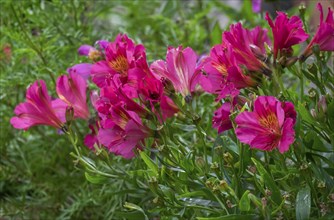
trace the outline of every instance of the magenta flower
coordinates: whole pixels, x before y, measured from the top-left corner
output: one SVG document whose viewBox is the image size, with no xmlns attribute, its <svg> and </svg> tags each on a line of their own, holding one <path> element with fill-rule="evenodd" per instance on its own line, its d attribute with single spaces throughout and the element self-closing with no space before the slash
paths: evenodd
<svg viewBox="0 0 334 220">
<path fill-rule="evenodd" d="M 261 12 L 261 4 L 262 0 L 252 0 L 252 10 L 254 13 L 258 13 Z"/>
<path fill-rule="evenodd" d="M 91 134 L 87 134 L 84 139 L 84 144 L 91 150 L 95 151 L 95 145 L 98 146 L 100 145 L 98 140 L 97 135 L 98 129 L 99 127 L 97 122 L 95 122 L 89 125 L 89 129 L 91 130 Z"/>
<path fill-rule="evenodd" d="M 162 113 L 162 120 L 166 120 L 166 119 L 174 116 L 179 110 L 177 106 L 175 104 L 172 99 L 165 95 L 164 94 L 161 98 L 160 106 Z M 160 117 L 159 115 L 158 117 Z"/>
<path fill-rule="evenodd" d="M 92 81 L 99 87 L 109 86 L 116 75 L 122 84 L 126 84 L 128 80 L 128 74 L 130 70 L 136 67 L 136 62 L 144 57 L 146 63 L 146 58 L 145 49 L 143 45 L 135 45 L 134 42 L 125 35 L 117 35 L 116 41 L 109 43 L 105 50 L 105 60 L 97 61 L 93 66 L 91 70 Z"/>
<path fill-rule="evenodd" d="M 87 119 L 89 116 L 89 110 L 86 101 L 86 94 L 87 84 L 85 80 L 80 76 L 72 72 L 68 75 L 64 75 L 60 76 L 57 80 L 56 86 L 56 90 L 59 97 L 62 100 L 68 105 L 73 107 L 74 109 L 74 115 L 76 118 L 80 118 Z"/>
<path fill-rule="evenodd" d="M 323 20 L 324 18 L 322 5 L 318 2 L 317 7 L 320 12 L 320 23 L 316 32 L 313 38 L 307 47 L 302 55 L 304 59 L 311 55 L 312 53 L 312 48 L 314 44 L 319 45 L 320 50 L 323 51 L 334 51 L 334 14 L 330 7 L 329 9 L 328 7 L 328 12 L 327 17 L 325 21 Z"/>
<path fill-rule="evenodd" d="M 303 28 L 303 24 L 301 20 L 298 16 L 292 16 L 290 19 L 284 12 L 277 12 L 278 16 L 276 18 L 274 23 L 271 19 L 267 11 L 265 18 L 270 26 L 271 27 L 274 39 L 274 59 L 278 58 L 284 54 L 290 55 L 292 52 L 292 46 L 304 42 L 308 38 L 308 34 L 306 34 Z"/>
<path fill-rule="evenodd" d="M 93 64 L 87 63 L 80 63 L 82 64 L 77 64 L 67 69 L 67 72 L 70 73 L 78 74 L 79 75 L 86 80 L 89 79 L 91 71 L 92 65 Z"/>
<path fill-rule="evenodd" d="M 264 43 L 271 44 L 267 35 L 267 30 L 259 27 L 254 28 L 253 30 L 249 30 L 242 27 L 241 23 L 240 23 L 230 25 L 230 31 L 225 31 L 223 34 L 223 46 L 227 47 L 229 45 L 231 46 L 236 60 L 237 60 L 238 65 L 242 65 L 246 66 L 248 70 L 253 71 L 267 72 L 268 67 L 266 65 L 260 58 L 266 57 Z"/>
<path fill-rule="evenodd" d="M 214 116 L 212 120 L 213 126 L 213 128 L 217 129 L 219 134 L 220 133 L 221 133 L 232 128 L 232 123 L 229 117 L 231 113 L 231 109 L 232 107 L 230 103 L 226 102 L 224 103 L 223 103 L 221 107 L 214 112 Z"/>
<path fill-rule="evenodd" d="M 11 118 L 10 122 L 14 128 L 27 130 L 29 128 L 33 126 L 40 125 L 46 125 L 54 127 L 60 129 L 63 127 L 65 120 L 65 116 L 66 104 L 58 99 L 51 101 L 51 98 L 48 94 L 45 82 L 43 80 L 39 80 L 34 82 L 27 90 L 26 97 L 26 102 L 18 104 L 13 112 L 17 115 L 15 117 Z"/>
<path fill-rule="evenodd" d="M 148 101 L 152 104 L 160 102 L 161 98 L 163 94 L 163 85 L 161 81 L 156 79 L 157 78 L 149 77 L 145 77 L 139 82 L 139 86 L 138 90 L 140 94 L 140 96 L 143 100 Z"/>
<path fill-rule="evenodd" d="M 195 88 L 197 82 L 197 78 L 200 71 L 196 69 L 197 57 L 196 53 L 192 49 L 188 47 L 184 49 L 180 46 L 176 48 L 170 47 L 167 52 L 166 58 L 166 62 L 159 60 L 152 63 L 150 68 L 157 78 L 162 79 L 160 78 L 165 78 L 169 79 L 172 83 L 176 91 L 180 93 L 185 97 L 189 95 Z"/>
<path fill-rule="evenodd" d="M 294 141 L 295 132 L 293 128 L 296 118 L 296 113 L 291 102 L 286 103 L 282 102 L 271 96 L 259 96 L 254 103 L 254 108 L 253 112 L 243 112 L 238 115 L 235 120 L 237 125 L 236 134 L 241 143 L 249 144 L 251 148 L 256 148 L 261 150 L 270 151 L 276 148 L 282 153 L 288 151 L 289 147 Z"/>
<path fill-rule="evenodd" d="M 221 91 L 222 87 L 225 83 L 226 79 L 228 75 L 228 69 L 233 66 L 236 66 L 237 64 L 235 57 L 230 46 L 226 47 L 220 44 L 213 47 L 210 52 L 210 56 L 204 61 L 203 68 L 205 74 L 201 76 L 200 80 L 200 84 L 202 88 L 206 91 L 210 93 L 218 93 Z"/>
<path fill-rule="evenodd" d="M 110 124 L 111 126 L 107 128 L 100 128 L 98 135 L 98 141 L 116 155 L 120 155 L 125 158 L 129 159 L 135 156 L 133 149 L 142 149 L 142 143 L 144 139 L 150 136 L 151 132 L 146 126 L 142 124 L 141 120 L 135 112 L 127 111 L 123 108 L 119 106 L 113 106 L 112 113 L 111 113 L 113 124 Z"/>
</svg>

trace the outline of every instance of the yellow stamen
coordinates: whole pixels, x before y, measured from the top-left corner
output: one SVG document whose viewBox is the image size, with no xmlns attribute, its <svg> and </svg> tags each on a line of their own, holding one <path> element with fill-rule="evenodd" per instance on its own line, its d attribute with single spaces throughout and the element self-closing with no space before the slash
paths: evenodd
<svg viewBox="0 0 334 220">
<path fill-rule="evenodd" d="M 109 66 L 114 70 L 122 75 L 127 75 L 127 71 L 129 67 L 128 64 L 127 59 L 123 56 L 117 56 L 116 59 L 113 60 L 109 62 Z"/>
</svg>

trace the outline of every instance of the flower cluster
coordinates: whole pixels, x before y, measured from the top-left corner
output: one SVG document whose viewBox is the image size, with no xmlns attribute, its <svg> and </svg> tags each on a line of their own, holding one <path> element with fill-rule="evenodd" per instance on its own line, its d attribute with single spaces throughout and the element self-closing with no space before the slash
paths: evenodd
<svg viewBox="0 0 334 220">
<path fill-rule="evenodd" d="M 84 143 L 93 150 L 104 147 L 114 154 L 128 159 L 135 156 L 135 149 L 143 149 L 148 138 L 158 139 L 157 130 L 184 107 L 179 101 L 181 96 L 185 103 L 189 104 L 195 94 L 205 92 L 215 95 L 219 107 L 215 112 L 212 120 L 214 128 L 220 133 L 234 128 L 237 139 L 253 148 L 269 151 L 277 148 L 283 154 L 295 140 L 294 125 L 296 121 L 296 112 L 291 102 L 281 101 L 272 96 L 260 96 L 252 99 L 242 95 L 245 90 L 257 88 L 263 80 L 272 80 L 272 70 L 279 62 L 283 68 L 288 64 L 281 61 L 293 57 L 293 46 L 303 42 L 310 36 L 305 32 L 301 19 L 296 16 L 288 17 L 284 12 L 278 12 L 274 22 L 267 13 L 265 18 L 270 26 L 273 36 L 272 41 L 268 36 L 268 30 L 258 26 L 252 29 L 244 28 L 241 23 L 232 24 L 229 29 L 222 34 L 222 42 L 212 47 L 209 55 L 200 58 L 191 47 L 168 47 L 165 60 L 156 60 L 149 65 L 147 61 L 145 47 L 136 43 L 125 34 L 119 34 L 114 41 L 99 40 L 94 46 L 82 45 L 78 50 L 79 55 L 87 57 L 91 62 L 74 65 L 67 70 L 68 74 L 60 76 L 56 82 L 56 89 L 59 99 L 49 97 L 44 80 L 38 80 L 28 88 L 25 102 L 18 105 L 13 112 L 17 115 L 11 119 L 11 124 L 18 129 L 27 129 L 36 125 L 48 125 L 66 131 L 66 123 L 72 118 L 88 119 L 90 115 L 86 98 L 87 80 L 91 80 L 99 90 L 90 92 L 90 100 L 95 112 L 89 123 L 91 134 L 86 135 Z M 321 51 L 333 51 L 333 34 L 334 28 L 333 11 L 329 8 L 326 20 L 324 20 L 322 6 L 318 4 L 321 15 L 318 30 L 299 59 L 303 61 L 312 54 L 312 47 L 317 44 Z M 235 113 L 239 114 L 235 118 L 230 116 Z M 72 117 L 68 116 L 73 112 Z"/>
</svg>

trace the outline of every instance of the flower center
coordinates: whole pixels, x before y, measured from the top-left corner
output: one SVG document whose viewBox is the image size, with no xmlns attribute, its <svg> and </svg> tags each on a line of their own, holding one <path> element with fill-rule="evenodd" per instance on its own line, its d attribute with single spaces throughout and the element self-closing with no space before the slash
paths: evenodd
<svg viewBox="0 0 334 220">
<path fill-rule="evenodd" d="M 124 76 L 128 75 L 127 74 L 127 71 L 129 66 L 128 65 L 127 59 L 123 56 L 117 56 L 116 59 L 113 60 L 109 62 L 110 67 L 117 72 Z"/>
<path fill-rule="evenodd" d="M 227 76 L 228 75 L 227 72 L 227 67 L 224 65 L 223 64 L 214 62 L 213 64 L 212 62 L 213 67 L 219 71 L 217 72 L 220 72 L 223 76 Z"/>
<path fill-rule="evenodd" d="M 278 136 L 281 136 L 281 129 L 280 129 L 277 117 L 274 113 L 271 113 L 265 117 L 261 117 L 259 120 L 259 122 L 263 127 L 267 128 L 270 132 L 271 133 Z"/>
</svg>

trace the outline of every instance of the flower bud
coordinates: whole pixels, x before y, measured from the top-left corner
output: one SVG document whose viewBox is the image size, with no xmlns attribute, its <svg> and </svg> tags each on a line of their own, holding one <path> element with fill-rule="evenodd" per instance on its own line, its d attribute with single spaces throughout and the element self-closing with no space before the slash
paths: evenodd
<svg viewBox="0 0 334 220">
<path fill-rule="evenodd" d="M 67 124 L 71 124 L 72 120 L 73 122 L 74 116 L 74 108 L 71 106 L 67 106 L 66 109 L 65 116 Z"/>
<path fill-rule="evenodd" d="M 315 110 L 316 109 L 312 109 L 310 110 L 310 114 L 311 114 L 313 118 L 317 118 L 317 114 Z"/>
<path fill-rule="evenodd" d="M 159 197 L 155 197 L 152 202 L 155 204 L 157 204 L 159 201 Z"/>
<path fill-rule="evenodd" d="M 208 179 L 205 183 L 206 187 L 210 189 L 213 189 L 214 185 L 214 183 L 212 179 Z"/>
<path fill-rule="evenodd" d="M 256 167 L 257 166 L 251 165 L 253 166 L 248 166 L 248 171 L 253 174 L 255 174 L 257 170 Z"/>
<path fill-rule="evenodd" d="M 267 203 L 268 201 L 266 197 L 264 197 L 261 199 L 262 206 L 264 209 L 267 205 Z"/>
<path fill-rule="evenodd" d="M 158 183 L 157 178 L 153 176 L 154 177 L 151 177 L 148 181 L 150 186 L 154 188 L 158 188 Z"/>
<path fill-rule="evenodd" d="M 303 17 L 305 15 L 306 9 L 305 5 L 303 4 L 301 4 L 298 9 L 299 9 L 300 16 Z"/>
<path fill-rule="evenodd" d="M 164 91 L 165 91 L 167 96 L 170 96 L 175 94 L 175 89 L 172 83 L 169 79 L 162 77 L 160 78 L 162 79 L 160 79 L 164 87 Z"/>
<path fill-rule="evenodd" d="M 307 163 L 303 163 L 299 168 L 299 170 L 305 170 L 309 168 L 308 164 Z"/>
<path fill-rule="evenodd" d="M 285 67 L 289 67 L 293 65 L 298 61 L 298 57 L 294 57 L 296 56 L 292 57 L 291 57 L 287 59 L 286 58 L 284 63 L 281 63 L 281 65 Z"/>
<path fill-rule="evenodd" d="M 88 54 L 88 58 L 93 61 L 94 61 L 98 60 L 101 56 L 101 52 L 97 50 L 90 50 Z"/>
<path fill-rule="evenodd" d="M 334 193 L 330 193 L 332 194 L 329 194 L 328 198 L 333 202 L 334 202 Z"/>
<path fill-rule="evenodd" d="M 228 152 L 227 152 L 223 154 L 224 161 L 228 164 L 232 164 L 233 160 L 233 156 Z"/>
<path fill-rule="evenodd" d="M 202 157 L 196 157 L 195 159 L 195 163 L 198 167 L 203 168 L 204 168 L 206 164 L 204 158 Z"/>
<path fill-rule="evenodd" d="M 215 153 L 219 156 L 223 156 L 224 152 L 223 154 L 223 148 L 220 144 L 219 146 L 215 147 Z"/>
<path fill-rule="evenodd" d="M 228 208 L 232 208 L 233 206 L 233 205 L 229 199 L 228 201 L 227 199 L 226 204 Z"/>
<path fill-rule="evenodd" d="M 249 46 L 252 52 L 257 58 L 261 60 L 265 60 L 265 57 L 262 52 L 260 48 L 257 46 L 253 44 L 250 44 Z"/>
<path fill-rule="evenodd" d="M 321 97 L 318 103 L 318 111 L 322 113 L 326 113 L 327 111 L 327 107 L 326 98 L 325 96 L 321 96 Z"/>
<path fill-rule="evenodd" d="M 273 194 L 272 193 L 269 189 L 265 189 L 265 194 L 268 198 L 269 197 Z"/>
<path fill-rule="evenodd" d="M 217 162 L 213 162 L 210 167 L 211 169 L 215 171 L 219 170 L 219 166 Z"/>
<path fill-rule="evenodd" d="M 224 180 L 220 180 L 219 184 L 219 188 L 223 191 L 227 191 L 229 187 L 227 182 Z"/>
<path fill-rule="evenodd" d="M 325 182 L 321 181 L 317 184 L 318 189 L 319 188 L 325 188 L 326 186 Z"/>
</svg>

